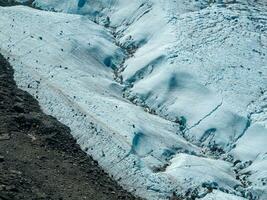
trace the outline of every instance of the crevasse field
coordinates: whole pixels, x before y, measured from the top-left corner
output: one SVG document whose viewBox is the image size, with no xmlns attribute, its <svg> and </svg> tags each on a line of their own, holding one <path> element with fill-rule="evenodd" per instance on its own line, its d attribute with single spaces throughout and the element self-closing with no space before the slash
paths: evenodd
<svg viewBox="0 0 267 200">
<path fill-rule="evenodd" d="M 165 199 L 176 196 L 182 199 L 223 200 L 267 200 L 267 2 L 263 0 L 197 0 L 35 0 L 33 4 L 37 9 L 21 6 L 0 8 L 0 53 L 7 57 L 14 68 L 17 84 L 37 98 L 44 111 L 70 127 L 74 136 L 84 151 L 93 156 L 107 172 L 125 188 L 137 195 L 150 200 Z"/>
</svg>

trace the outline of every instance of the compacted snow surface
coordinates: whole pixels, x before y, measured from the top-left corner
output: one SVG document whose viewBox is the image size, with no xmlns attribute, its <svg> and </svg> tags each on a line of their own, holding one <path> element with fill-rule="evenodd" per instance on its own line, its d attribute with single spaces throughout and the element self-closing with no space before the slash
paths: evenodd
<svg viewBox="0 0 267 200">
<path fill-rule="evenodd" d="M 205 0 L 192 1 L 177 0 L 35 0 L 33 5 L 47 12 L 22 6 L 0 8 L 0 53 L 9 59 L 15 70 L 15 78 L 19 86 L 36 97 L 45 112 L 54 116 L 71 128 L 73 134 L 85 152 L 91 155 L 124 187 L 139 196 L 149 199 L 167 199 L 175 196 L 185 199 L 227 199 L 231 200 L 252 199 L 267 200 L 267 3 L 263 0 L 255 2 L 251 0 L 238 1 L 232 0 L 211 1 Z"/>
</svg>

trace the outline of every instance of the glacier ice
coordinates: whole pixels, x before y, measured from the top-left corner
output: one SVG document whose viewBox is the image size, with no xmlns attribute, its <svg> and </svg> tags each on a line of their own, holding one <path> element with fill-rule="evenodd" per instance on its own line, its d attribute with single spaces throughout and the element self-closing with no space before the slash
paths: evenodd
<svg viewBox="0 0 267 200">
<path fill-rule="evenodd" d="M 57 12 L 41 11 L 21 6 L 8 8 L 0 8 L 0 52 L 9 58 L 15 70 L 15 77 L 19 86 L 34 95 L 39 101 L 44 111 L 54 116 L 70 127 L 82 148 L 91 155 L 117 180 L 127 189 L 140 196 L 150 199 L 167 199 L 174 193 L 180 197 L 204 199 L 267 199 L 266 184 L 267 176 L 266 172 L 267 98 L 267 32 L 267 6 L 264 0 L 256 1 L 231 1 L 139 0 L 131 1 L 119 0 L 115 1 L 95 0 L 80 1 L 74 0 L 35 0 L 33 4 L 40 9 Z"/>
</svg>

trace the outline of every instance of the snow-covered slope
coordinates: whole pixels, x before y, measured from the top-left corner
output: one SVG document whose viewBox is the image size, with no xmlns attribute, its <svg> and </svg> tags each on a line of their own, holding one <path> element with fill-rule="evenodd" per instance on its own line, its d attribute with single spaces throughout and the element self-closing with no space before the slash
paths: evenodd
<svg viewBox="0 0 267 200">
<path fill-rule="evenodd" d="M 145 198 L 152 199 L 166 199 L 174 194 L 183 198 L 224 199 L 267 199 L 266 179 L 267 125 L 267 6 L 265 1 L 230 1 L 138 0 L 133 1 L 117 0 L 83 0 L 35 0 L 34 5 L 42 9 L 68 13 L 44 12 L 24 7 L 0 8 L 0 31 L 1 51 L 15 67 L 16 79 L 20 86 L 38 97 L 43 109 L 71 127 L 73 134 L 85 151 L 94 156 L 106 170 L 126 188 Z"/>
</svg>

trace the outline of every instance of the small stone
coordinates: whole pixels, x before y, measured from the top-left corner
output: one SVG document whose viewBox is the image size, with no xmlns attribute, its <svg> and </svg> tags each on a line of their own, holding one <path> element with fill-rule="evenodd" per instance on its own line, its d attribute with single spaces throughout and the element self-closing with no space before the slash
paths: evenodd
<svg viewBox="0 0 267 200">
<path fill-rule="evenodd" d="M 5 189 L 5 185 L 0 185 L 0 191 L 3 191 Z"/>
<path fill-rule="evenodd" d="M 9 140 L 10 139 L 10 135 L 8 134 L 1 134 L 0 137 L 0 141 L 7 140 Z"/>
<path fill-rule="evenodd" d="M 22 172 L 15 170 L 11 170 L 9 171 L 13 174 L 22 175 Z"/>
<path fill-rule="evenodd" d="M 19 113 L 24 113 L 24 109 L 22 104 L 18 103 L 14 105 L 14 110 Z"/>
<path fill-rule="evenodd" d="M 38 191 L 36 194 L 36 195 L 38 198 L 39 199 L 47 199 L 47 195 L 43 193 Z"/>
<path fill-rule="evenodd" d="M 0 163 L 3 162 L 4 162 L 4 156 L 1 156 L 0 154 Z"/>
<path fill-rule="evenodd" d="M 8 186 L 7 187 L 6 185 L 5 190 L 14 192 L 18 192 L 18 190 L 15 185 L 10 185 Z"/>
</svg>

